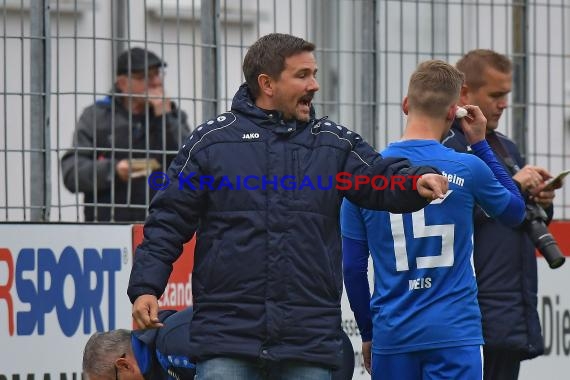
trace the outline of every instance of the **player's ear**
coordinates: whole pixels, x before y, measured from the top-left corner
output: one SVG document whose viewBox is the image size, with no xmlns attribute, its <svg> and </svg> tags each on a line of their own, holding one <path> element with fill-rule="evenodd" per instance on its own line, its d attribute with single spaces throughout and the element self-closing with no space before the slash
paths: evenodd
<svg viewBox="0 0 570 380">
<path fill-rule="evenodd" d="M 455 105 L 450 106 L 448 110 L 448 112 L 446 116 L 446 120 L 449 121 L 454 120 L 455 118 L 456 111 L 457 109 L 457 105 L 453 104 Z"/>
<path fill-rule="evenodd" d="M 405 96 L 402 102 L 402 110 L 405 115 L 408 115 L 409 108 L 408 99 L 408 98 L 409 97 Z"/>
<path fill-rule="evenodd" d="M 469 98 L 470 88 L 465 84 L 463 84 L 460 91 L 460 96 L 459 101 L 460 99 L 460 104 L 464 105 L 467 104 L 471 104 L 470 100 L 469 102 Z"/>
</svg>

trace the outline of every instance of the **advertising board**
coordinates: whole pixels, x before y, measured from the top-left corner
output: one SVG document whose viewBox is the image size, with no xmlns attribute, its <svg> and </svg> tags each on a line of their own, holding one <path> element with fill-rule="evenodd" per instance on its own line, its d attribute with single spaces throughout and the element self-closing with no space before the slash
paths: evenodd
<svg viewBox="0 0 570 380">
<path fill-rule="evenodd" d="M 89 336 L 96 331 L 131 327 L 131 305 L 127 297 L 126 292 L 132 261 L 131 226 L 32 224 L 2 224 L 0 231 L 0 379 L 44 379 L 81 379 L 82 350 Z"/>
<path fill-rule="evenodd" d="M 0 379 L 80 379 L 82 351 L 86 341 L 93 332 L 121 328 L 132 329 L 131 306 L 126 293 L 134 250 L 142 240 L 142 225 L 2 224 L 0 228 Z M 555 270 L 549 268 L 544 258 L 537 253 L 539 282 L 538 307 L 544 334 L 546 351 L 544 356 L 522 363 L 520 380 L 529 380 L 543 377 L 555 379 L 570 371 L 570 289 L 567 285 L 570 274 L 570 262 Z M 192 305 L 191 276 L 195 241 L 193 239 L 185 245 L 183 254 L 176 263 L 163 297 L 159 301 L 162 308 L 181 309 Z M 360 334 L 344 293 L 342 303 L 343 327 L 353 343 L 356 364 L 353 380 L 370 379 L 362 365 Z M 553 222 L 550 228 L 565 255 L 570 255 L 570 222 Z M 369 278 L 372 279 L 372 266 L 369 265 Z"/>
</svg>

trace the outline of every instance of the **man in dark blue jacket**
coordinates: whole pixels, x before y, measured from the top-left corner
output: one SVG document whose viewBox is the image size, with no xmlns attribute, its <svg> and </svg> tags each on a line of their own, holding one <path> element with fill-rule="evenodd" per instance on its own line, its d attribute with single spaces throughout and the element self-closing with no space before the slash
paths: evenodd
<svg viewBox="0 0 570 380">
<path fill-rule="evenodd" d="M 355 133 L 325 118 L 316 119 L 311 100 L 319 88 L 316 78 L 317 66 L 313 53 L 314 44 L 286 34 L 271 34 L 261 38 L 248 49 L 243 66 L 246 81 L 234 97 L 231 110 L 199 126 L 187 140 L 169 169 L 163 190 L 153 199 L 145 226 L 143 243 L 137 248 L 128 290 L 136 322 L 142 327 L 160 326 L 157 317 L 157 299 L 164 290 L 174 262 L 182 251 L 182 246 L 196 231 L 197 239 L 192 283 L 194 308 L 189 346 L 197 362 L 197 376 L 201 379 L 268 379 L 278 373 L 280 379 L 330 379 L 333 368 L 338 367 L 342 353 L 340 298 L 342 290 L 341 249 L 338 215 L 343 196 L 363 207 L 401 212 L 418 210 L 447 191 L 447 180 L 431 167 L 411 167 L 405 159 L 382 157 Z"/>
<path fill-rule="evenodd" d="M 533 358 L 543 353 L 543 342 L 537 308 L 537 267 L 534 245 L 523 228 L 509 227 L 489 217 L 480 209 L 475 212 L 474 261 L 478 286 L 478 300 L 483 318 L 484 350 L 484 380 L 508 380 L 517 379 L 521 360 Z M 457 68 L 465 74 L 466 80 L 461 92 L 460 104 L 471 104 L 479 106 L 487 119 L 487 140 L 493 149 L 497 158 L 509 172 L 514 173 L 513 178 L 527 197 L 527 203 L 532 202 L 544 208 L 551 220 L 554 191 L 543 191 L 545 180 L 551 177 L 546 169 L 525 164 L 515 144 L 504 135 L 496 131 L 500 117 L 507 106 L 507 98 L 512 86 L 512 65 L 508 58 L 493 51 L 478 49 L 468 53 L 458 61 Z M 460 126 L 455 124 L 443 144 L 464 153 L 470 149 Z"/>
</svg>

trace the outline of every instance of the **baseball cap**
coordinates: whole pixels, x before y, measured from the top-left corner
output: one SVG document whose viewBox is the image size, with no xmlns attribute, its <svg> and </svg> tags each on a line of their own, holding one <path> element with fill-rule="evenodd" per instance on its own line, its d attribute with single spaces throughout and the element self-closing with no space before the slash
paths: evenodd
<svg viewBox="0 0 570 380">
<path fill-rule="evenodd" d="M 139 47 L 135 47 L 125 51 L 119 55 L 117 63 L 117 75 L 124 75 L 129 73 L 129 55 L 130 57 L 130 72 L 143 71 L 147 68 L 158 67 L 165 67 L 168 65 L 164 61 L 151 51 Z"/>
</svg>

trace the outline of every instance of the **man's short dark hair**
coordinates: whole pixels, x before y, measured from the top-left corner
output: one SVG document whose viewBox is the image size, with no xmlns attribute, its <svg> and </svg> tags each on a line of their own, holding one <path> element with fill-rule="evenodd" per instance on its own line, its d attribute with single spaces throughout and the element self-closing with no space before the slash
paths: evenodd
<svg viewBox="0 0 570 380">
<path fill-rule="evenodd" d="M 464 74 L 452 65 L 440 60 L 430 60 L 420 63 L 410 78 L 408 89 L 408 100 L 410 110 L 417 110 L 426 115 L 439 118 L 445 117 L 450 106 L 459 100 L 460 91 L 464 81 Z"/>
<path fill-rule="evenodd" d="M 143 72 L 147 69 L 155 67 L 165 67 L 166 63 L 154 53 L 139 47 L 135 47 L 120 54 L 117 61 L 117 75 L 126 75 L 130 72 Z M 130 61 L 130 67 L 129 64 L 129 59 Z"/>
<path fill-rule="evenodd" d="M 258 76 L 261 74 L 266 74 L 277 80 L 285 67 L 285 59 L 302 52 L 311 52 L 315 50 L 315 45 L 301 38 L 286 34 L 277 33 L 273 33 L 264 36 L 257 40 L 249 49 L 244 59 L 243 66 L 243 71 L 246 81 L 253 96 L 257 97 L 260 91 L 258 83 Z"/>
<path fill-rule="evenodd" d="M 511 61 L 504 55 L 488 49 L 476 49 L 468 52 L 458 61 L 456 65 L 457 69 L 465 74 L 465 82 L 472 90 L 476 90 L 485 85 L 483 77 L 484 71 L 489 67 L 502 73 L 506 74 L 510 74 L 513 70 Z"/>
</svg>

